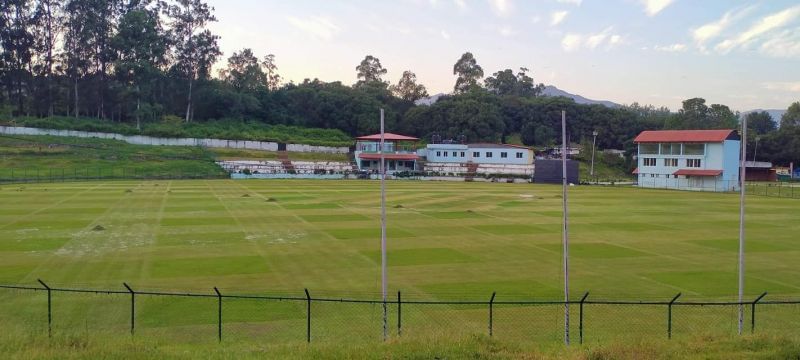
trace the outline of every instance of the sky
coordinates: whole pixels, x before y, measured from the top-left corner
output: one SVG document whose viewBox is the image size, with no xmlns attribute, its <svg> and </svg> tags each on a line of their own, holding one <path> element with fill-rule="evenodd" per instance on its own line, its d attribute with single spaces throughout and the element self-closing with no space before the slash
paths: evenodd
<svg viewBox="0 0 800 360">
<path fill-rule="evenodd" d="M 504 69 L 529 68 L 535 81 L 593 99 L 628 104 L 635 102 L 679 109 L 683 99 L 702 97 L 709 103 L 721 103 L 741 111 L 763 108 L 785 109 L 791 102 L 800 101 L 800 2 L 793 0 L 458 0 L 306 0 L 284 1 L 256 0 L 208 0 L 218 19 L 209 29 L 221 36 L 220 46 L 224 54 L 216 68 L 224 66 L 228 55 L 249 47 L 259 56 L 274 54 L 280 75 L 287 81 L 301 82 L 307 78 L 351 84 L 356 82 L 355 68 L 366 55 L 377 56 L 388 71 L 384 79 L 395 84 L 404 70 L 412 70 L 430 94 L 451 92 L 454 84 L 453 65 L 465 51 L 472 52 L 487 76 Z"/>
</svg>

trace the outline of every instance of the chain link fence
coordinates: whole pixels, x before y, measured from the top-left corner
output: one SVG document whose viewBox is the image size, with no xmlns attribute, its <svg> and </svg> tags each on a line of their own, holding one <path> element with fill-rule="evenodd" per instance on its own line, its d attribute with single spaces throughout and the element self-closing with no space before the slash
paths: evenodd
<svg viewBox="0 0 800 360">
<path fill-rule="evenodd" d="M 398 339 L 449 339 L 484 334 L 503 340 L 545 342 L 563 342 L 565 335 L 564 301 L 517 301 L 495 300 L 493 296 L 483 301 L 436 301 L 404 300 L 400 293 L 384 302 L 379 300 L 339 299 L 315 296 L 309 290 L 297 296 L 234 295 L 215 290 L 208 293 L 179 293 L 138 291 L 126 286 L 123 290 L 58 288 L 42 282 L 37 286 L 0 285 L 0 323 L 6 331 L 52 337 L 86 335 L 153 337 L 179 343 L 230 342 L 290 343 L 295 342 L 359 343 Z M 569 334 L 573 343 L 602 342 L 619 339 L 670 338 L 704 335 L 732 335 L 737 333 L 740 306 L 745 314 L 744 331 L 757 333 L 783 333 L 796 330 L 800 320 L 800 299 L 769 299 L 765 294 L 743 302 L 680 300 L 680 295 L 661 301 L 612 301 L 593 299 L 586 294 L 567 303 L 571 316 Z"/>
</svg>

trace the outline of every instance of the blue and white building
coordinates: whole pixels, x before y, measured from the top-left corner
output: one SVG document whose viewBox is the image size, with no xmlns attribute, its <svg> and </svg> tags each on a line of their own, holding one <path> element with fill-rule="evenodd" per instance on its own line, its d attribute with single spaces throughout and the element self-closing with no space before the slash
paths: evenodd
<svg viewBox="0 0 800 360">
<path fill-rule="evenodd" d="M 633 173 L 637 175 L 638 187 L 679 189 L 709 191 L 737 191 L 739 187 L 740 136 L 736 130 L 664 130 L 662 131 L 643 131 L 634 140 L 638 147 L 637 166 Z"/>
<path fill-rule="evenodd" d="M 426 158 L 425 170 L 444 173 L 463 174 L 498 174 L 521 175 L 532 175 L 534 170 L 534 153 L 532 149 L 527 147 L 507 144 L 481 143 L 464 144 L 456 143 L 436 143 L 427 145 L 425 149 L 420 150 L 421 155 Z"/>
</svg>

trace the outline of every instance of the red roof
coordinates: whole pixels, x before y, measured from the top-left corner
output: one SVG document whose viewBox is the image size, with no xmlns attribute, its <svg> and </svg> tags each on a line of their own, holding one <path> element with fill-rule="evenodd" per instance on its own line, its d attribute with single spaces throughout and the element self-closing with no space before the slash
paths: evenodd
<svg viewBox="0 0 800 360">
<path fill-rule="evenodd" d="M 384 154 L 384 159 L 389 160 L 417 160 L 419 159 L 418 155 L 414 154 Z M 360 159 L 369 160 L 380 160 L 380 153 L 362 153 L 358 155 Z"/>
<path fill-rule="evenodd" d="M 734 140 L 739 140 L 738 134 L 736 130 L 726 129 L 724 130 L 673 130 L 645 131 L 641 132 L 634 140 L 635 143 L 657 143 L 662 142 L 667 143 L 674 142 L 695 143 L 722 142 L 729 139 Z"/>
<path fill-rule="evenodd" d="M 632 174 L 639 174 L 639 168 L 637 167 L 633 170 Z"/>
<path fill-rule="evenodd" d="M 672 174 L 677 175 L 698 176 L 718 176 L 722 174 L 723 170 L 699 170 L 685 169 L 681 169 Z"/>
<path fill-rule="evenodd" d="M 414 137 L 385 132 L 384 135 L 384 141 L 416 141 L 420 139 Z M 356 140 L 365 140 L 380 141 L 381 135 L 380 133 L 377 134 L 369 135 L 358 137 L 357 136 Z"/>
</svg>

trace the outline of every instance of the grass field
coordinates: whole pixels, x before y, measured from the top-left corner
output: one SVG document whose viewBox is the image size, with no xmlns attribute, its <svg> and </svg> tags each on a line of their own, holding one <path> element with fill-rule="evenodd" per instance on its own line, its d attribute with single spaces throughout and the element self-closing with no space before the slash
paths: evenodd
<svg viewBox="0 0 800 360">
<path fill-rule="evenodd" d="M 0 196 L 0 283 L 34 285 L 39 278 L 54 286 L 122 289 L 122 281 L 138 289 L 212 293 L 216 285 L 223 293 L 303 296 L 303 287 L 316 296 L 376 299 L 380 291 L 378 182 L 361 181 L 267 181 L 191 180 L 184 181 L 94 182 L 2 186 Z M 393 181 L 388 183 L 389 293 L 401 291 L 407 300 L 487 300 L 494 290 L 498 300 L 562 299 L 560 187 L 543 185 Z M 735 298 L 739 199 L 736 195 L 622 188 L 570 187 L 571 290 L 576 299 L 589 290 L 593 299 L 667 300 L 681 291 L 683 301 Z M 797 200 L 752 196 L 748 197 L 746 294 L 750 299 L 767 290 L 771 299 L 800 297 L 800 272 L 796 265 L 800 250 L 795 238 L 800 228 L 800 204 Z M 143 298 L 138 306 L 140 327 L 185 334 L 186 328 L 200 338 L 214 338 L 216 301 L 203 299 L 167 300 Z M 304 303 L 237 303 L 226 302 L 226 320 L 234 324 L 225 330 L 259 337 L 258 323 L 285 330 L 281 336 L 303 340 Z M 90 329 L 95 324 L 87 314 L 101 314 L 125 333 L 128 296 L 111 297 L 58 294 L 58 325 Z M 322 337 L 339 340 L 343 325 L 362 326 L 367 339 L 379 339 L 379 306 L 329 304 L 314 308 L 330 327 Z M 473 306 L 450 306 L 442 312 L 411 306 L 403 308 L 410 329 L 427 321 L 453 325 L 466 333 L 485 331 L 485 309 Z M 586 322 L 612 324 L 629 332 L 641 332 L 636 316 L 659 326 L 651 331 L 661 337 L 665 314 L 661 309 L 604 308 L 598 304 Z M 42 321 L 43 298 L 39 293 L 26 297 L 0 291 L 5 307 L 0 318 L 7 320 L 24 313 L 30 322 Z M 497 318 L 498 333 L 531 330 L 511 321 L 532 322 L 517 308 L 500 308 Z M 559 339 L 559 307 L 528 309 L 551 324 L 541 338 Z M 709 323 L 731 320 L 732 309 L 690 310 Z M 684 323 L 675 331 L 693 333 Z"/>
</svg>

